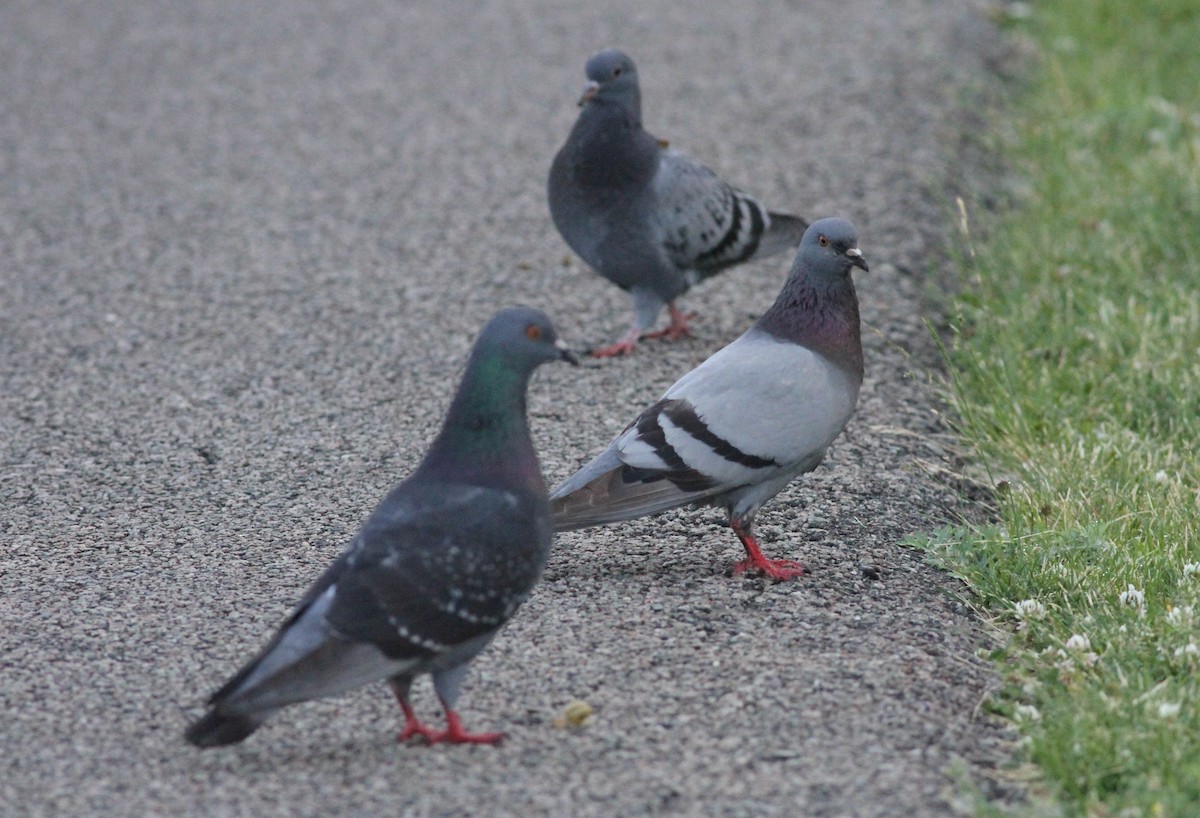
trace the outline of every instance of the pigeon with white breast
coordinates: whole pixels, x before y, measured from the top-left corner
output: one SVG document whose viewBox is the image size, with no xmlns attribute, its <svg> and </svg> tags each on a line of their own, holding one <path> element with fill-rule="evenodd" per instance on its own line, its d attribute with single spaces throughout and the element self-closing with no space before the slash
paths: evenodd
<svg viewBox="0 0 1200 818">
<path fill-rule="evenodd" d="M 803 574 L 802 564 L 765 558 L 751 529 L 757 510 L 799 475 L 816 468 L 853 413 L 864 374 L 859 313 L 851 268 L 868 269 L 851 222 L 831 217 L 813 223 L 805 233 L 788 278 L 775 302 L 749 330 L 680 379 L 612 441 L 608 447 L 551 494 L 552 520 L 557 532 L 607 524 L 690 504 L 712 505 L 725 509 L 729 525 L 745 548 L 748 557 L 734 566 L 734 573 L 753 569 L 780 581 Z"/>
<path fill-rule="evenodd" d="M 503 733 L 468 734 L 453 709 L 469 662 L 482 651 L 531 592 L 544 567 L 552 538 L 546 487 L 530 437 L 526 416 L 526 390 L 533 371 L 544 362 L 565 360 L 576 364 L 542 311 L 522 307 L 500 311 L 479 334 L 440 432 L 417 468 L 382 500 L 343 553 L 309 590 L 267 647 L 210 698 L 209 711 L 186 730 L 186 740 L 202 748 L 242 742 L 279 708 L 306 700 L 339 694 L 374 681 L 388 679 L 407 721 L 398 740 L 419 736 L 430 742 L 496 743 Z M 409 702 L 409 688 L 415 676 L 430 673 L 447 720 L 446 730 L 435 730 L 419 722 Z"/>
<path fill-rule="evenodd" d="M 547 185 L 551 218 L 569 246 L 602 276 L 631 294 L 635 316 L 632 328 L 615 343 L 591 353 L 600 357 L 631 353 L 642 336 L 674 338 L 688 333 L 687 315 L 675 306 L 674 300 L 700 281 L 741 262 L 795 249 L 808 223 L 799 217 L 767 211 L 755 198 L 721 180 L 715 173 L 644 130 L 637 70 L 629 55 L 610 48 L 594 55 L 585 63 L 587 80 L 579 103 L 583 108 L 567 139 L 553 160 Z M 666 330 L 651 332 L 665 305 L 672 319 Z"/>
</svg>

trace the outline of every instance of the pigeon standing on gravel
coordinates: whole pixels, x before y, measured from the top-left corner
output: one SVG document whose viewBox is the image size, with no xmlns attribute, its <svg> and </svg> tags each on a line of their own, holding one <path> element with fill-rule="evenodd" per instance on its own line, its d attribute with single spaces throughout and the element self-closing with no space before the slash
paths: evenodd
<svg viewBox="0 0 1200 818">
<path fill-rule="evenodd" d="M 496 743 L 503 733 L 468 734 L 453 709 L 468 663 L 479 654 L 529 595 L 544 566 L 552 537 L 546 487 L 530 437 L 526 417 L 526 389 L 533 370 L 546 361 L 576 360 L 556 338 L 555 330 L 545 314 L 525 307 L 500 311 L 479 335 L 441 431 L 418 468 L 383 499 L 344 552 L 314 584 L 267 647 L 210 698 L 209 711 L 186 731 L 186 740 L 202 748 L 242 742 L 275 711 L 292 703 L 338 694 L 376 680 L 388 679 L 407 721 L 399 740 L 421 735 L 429 742 Z M 413 677 L 430 672 L 448 722 L 445 731 L 432 730 L 417 719 L 408 700 Z"/>
<path fill-rule="evenodd" d="M 641 413 L 603 452 L 555 490 L 551 496 L 553 524 L 557 532 L 606 524 L 695 503 L 725 508 L 730 526 L 747 551 L 747 558 L 734 566 L 734 573 L 753 569 L 779 581 L 802 575 L 803 567 L 795 561 L 766 559 L 750 529 L 758 509 L 796 477 L 815 468 L 853 413 L 864 374 L 858 305 L 850 268 L 868 269 L 851 223 L 831 217 L 814 223 L 806 231 L 786 283 L 776 301 L 750 329 L 672 385 L 660 400 Z"/>
<path fill-rule="evenodd" d="M 586 63 L 586 82 L 580 102 L 582 110 L 567 140 L 553 160 L 548 183 L 548 199 L 553 222 L 570 247 L 603 276 L 631 294 L 635 315 L 633 327 L 615 343 L 591 353 L 599 357 L 631 353 L 640 337 L 677 337 L 688 333 L 687 317 L 673 302 L 692 285 L 738 263 L 795 249 L 808 223 L 795 216 L 769 212 L 754 198 L 722 181 L 712 171 L 656 139 L 643 128 L 638 78 L 634 62 L 623 52 L 611 48 L 593 55 Z M 665 304 L 672 320 L 666 330 L 650 333 Z"/>
</svg>

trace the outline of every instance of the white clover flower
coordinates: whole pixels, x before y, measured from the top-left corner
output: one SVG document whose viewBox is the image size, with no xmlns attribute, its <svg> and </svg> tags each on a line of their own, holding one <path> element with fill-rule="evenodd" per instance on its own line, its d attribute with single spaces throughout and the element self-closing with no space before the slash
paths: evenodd
<svg viewBox="0 0 1200 818">
<path fill-rule="evenodd" d="M 1162 484 L 1169 482 L 1169 476 L 1165 470 L 1159 470 L 1155 473 L 1154 478 L 1155 482 Z"/>
<path fill-rule="evenodd" d="M 1200 562 L 1189 562 L 1184 564 L 1183 569 L 1183 577 L 1190 579 L 1200 575 Z"/>
<path fill-rule="evenodd" d="M 1040 711 L 1034 705 L 1020 704 L 1015 707 L 1014 716 L 1016 721 L 1033 722 L 1040 721 L 1041 717 Z"/>
<path fill-rule="evenodd" d="M 1042 603 L 1034 599 L 1026 599 L 1020 601 L 1015 604 L 1015 612 L 1018 619 L 1024 621 L 1039 620 L 1044 618 L 1046 614 L 1046 608 Z"/>
<path fill-rule="evenodd" d="M 1173 626 L 1178 627 L 1185 627 L 1190 625 L 1194 617 L 1194 611 L 1193 606 L 1187 605 L 1181 605 L 1168 610 L 1166 617 L 1168 623 Z"/>
<path fill-rule="evenodd" d="M 1173 719 L 1178 715 L 1181 709 L 1181 703 L 1177 702 L 1161 702 L 1157 708 L 1159 717 L 1165 719 Z"/>
<path fill-rule="evenodd" d="M 1030 3 L 1017 1 L 1010 3 L 1005 7 L 1005 12 L 1010 19 L 1015 20 L 1027 20 L 1033 16 L 1033 9 Z"/>
<path fill-rule="evenodd" d="M 1174 656 L 1178 658 L 1194 658 L 1200 655 L 1200 646 L 1197 646 L 1195 642 L 1189 642 L 1189 644 L 1185 646 L 1177 648 L 1174 652 Z"/>
<path fill-rule="evenodd" d="M 1068 652 L 1082 653 L 1091 649 L 1090 640 L 1085 634 L 1074 634 L 1066 641 L 1064 646 Z"/>
<path fill-rule="evenodd" d="M 1127 590 L 1120 593 L 1119 598 L 1121 604 L 1130 607 L 1144 610 L 1145 606 L 1145 593 L 1131 584 L 1127 584 Z"/>
</svg>

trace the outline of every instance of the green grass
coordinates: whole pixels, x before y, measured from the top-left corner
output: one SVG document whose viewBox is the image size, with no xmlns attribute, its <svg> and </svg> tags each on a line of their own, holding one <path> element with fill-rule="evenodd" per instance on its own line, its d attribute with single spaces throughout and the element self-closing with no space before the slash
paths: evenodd
<svg viewBox="0 0 1200 818">
<path fill-rule="evenodd" d="M 1016 105 L 1014 135 L 1003 148 L 1027 186 L 1010 212 L 993 216 L 967 209 L 962 261 L 972 282 L 957 302 L 955 333 L 948 350 L 955 404 L 964 441 L 996 487 L 997 522 L 989 527 L 944 530 L 924 545 L 936 562 L 963 578 L 1009 638 L 995 656 L 1005 683 L 992 705 L 1015 722 L 1022 737 L 1019 755 L 1039 771 L 1026 812 L 1032 815 L 1200 816 L 1200 3 L 1191 0 L 1044 0 L 1014 26 L 1037 45 L 1042 58 Z"/>
</svg>

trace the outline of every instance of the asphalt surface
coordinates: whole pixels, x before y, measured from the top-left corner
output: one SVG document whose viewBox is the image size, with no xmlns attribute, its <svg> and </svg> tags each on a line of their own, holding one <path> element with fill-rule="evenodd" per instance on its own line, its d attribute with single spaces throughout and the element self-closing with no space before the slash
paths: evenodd
<svg viewBox="0 0 1200 818">
<path fill-rule="evenodd" d="M 959 586 L 899 542 L 970 511 L 952 487 L 929 476 L 946 462 L 947 436 L 926 381 L 937 359 L 923 323 L 931 290 L 945 279 L 946 212 L 1001 40 L 977 5 L 949 0 L 706 3 L 408 2 L 9 2 L 0 7 L 0 797 L 3 815 L 935 816 L 949 814 L 960 774 L 984 784 L 1007 757 L 1005 737 L 978 708 L 995 679 L 975 652 L 988 643 Z M 261 645 L 386 489 L 406 474 L 433 435 L 476 331 L 498 307 L 521 302 L 544 308 L 578 348 L 612 340 L 629 322 L 627 298 L 574 260 L 550 223 L 543 190 L 550 159 L 572 124 L 586 56 L 614 44 L 638 60 L 648 127 L 780 210 L 855 220 L 872 273 L 858 276 L 868 367 L 858 412 L 824 466 L 783 493 L 759 517 L 766 553 L 805 561 L 811 575 L 784 585 L 726 575 L 740 548 L 715 511 L 682 512 L 560 538 L 541 586 L 470 674 L 460 705 L 468 728 L 509 732 L 500 748 L 396 745 L 400 713 L 382 683 L 337 699 L 292 707 L 240 747 L 200 753 L 180 738 L 206 696 Z M 695 289 L 681 304 L 699 313 L 691 340 L 646 343 L 633 358 L 541 370 L 532 385 L 531 421 L 548 480 L 557 483 L 681 374 L 742 331 L 774 298 L 789 263 L 779 257 L 730 272 Z M 571 699 L 587 700 L 596 715 L 580 730 L 556 729 L 553 719 Z M 436 720 L 436 704 L 426 680 L 415 689 L 418 712 Z"/>
</svg>

